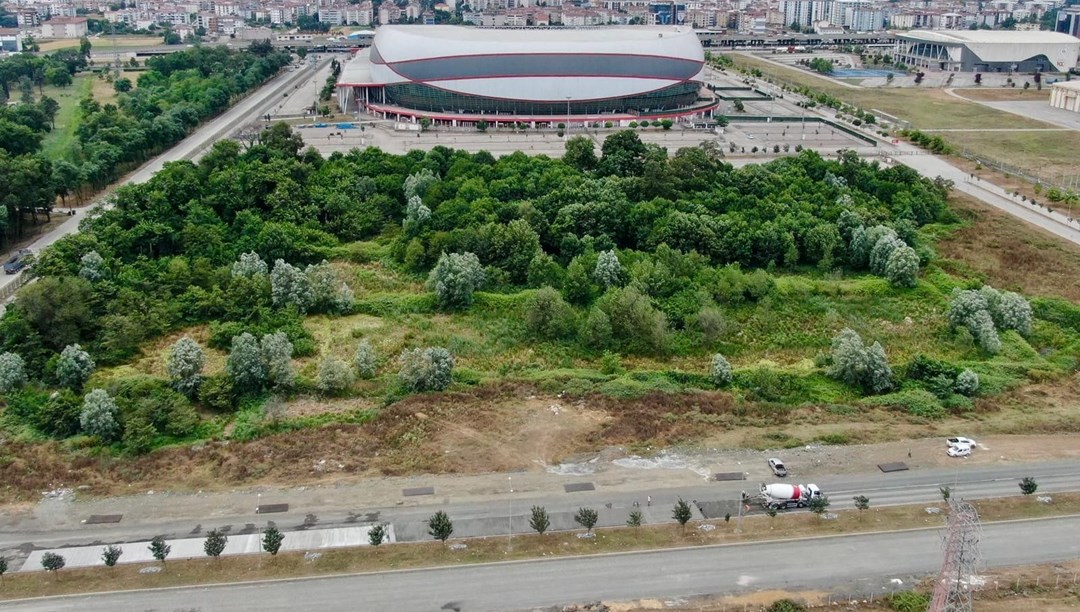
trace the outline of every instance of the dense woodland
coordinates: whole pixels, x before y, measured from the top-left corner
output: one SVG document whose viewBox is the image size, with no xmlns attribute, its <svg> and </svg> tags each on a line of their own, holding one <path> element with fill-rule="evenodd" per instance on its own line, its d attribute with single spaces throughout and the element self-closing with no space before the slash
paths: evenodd
<svg viewBox="0 0 1080 612">
<path fill-rule="evenodd" d="M 7 391 L 4 423 L 10 432 L 62 438 L 81 434 L 135 453 L 177 441 L 222 435 L 222 424 L 237 420 L 231 436 L 241 439 L 327 420 L 282 422 L 272 406 L 298 396 L 379 398 L 384 406 L 409 393 L 521 379 L 551 391 L 624 395 L 726 388 L 744 402 L 897 405 L 924 419 L 971 408 L 975 393 L 995 393 L 1023 381 L 1031 370 L 1050 377 L 1076 369 L 1080 308 L 1060 300 L 1034 300 L 945 273 L 937 264 L 931 236 L 957 222 L 946 202 L 950 186 L 900 166 L 884 169 L 843 151 L 828 159 L 809 151 L 761 165 L 733 168 L 712 145 L 682 149 L 672 156 L 627 131 L 608 137 L 598 157 L 587 139 L 572 139 L 563 159 L 437 149 L 394 156 L 373 148 L 323 158 L 279 123 L 248 148 L 222 141 L 197 163 L 172 162 L 147 183 L 118 189 L 114 208 L 85 219 L 80 233 L 65 238 L 41 255 L 33 271 L 39 280 L 25 288 L 0 322 L 0 390 Z M 356 422 L 372 417 L 370 410 L 327 417 Z M 182 74 L 159 65 L 148 81 Z M 128 97 L 120 106 L 139 108 L 144 97 Z M 149 357 L 154 366 L 116 367 Z M 184 334 L 169 347 L 160 339 Z"/>
<path fill-rule="evenodd" d="M 127 78 L 117 79 L 118 104 L 101 104 L 89 96 L 78 102 L 78 126 L 73 144 L 57 158 L 47 158 L 40 153 L 42 138 L 53 129 L 60 103 L 42 93 L 42 86 L 70 87 L 73 75 L 86 68 L 90 45 L 86 39 L 81 47 L 41 56 L 23 53 L 0 61 L 0 99 L 19 98 L 19 103 L 0 108 L 0 172 L 6 179 L 0 186 L 0 246 L 8 237 L 21 235 L 25 221 L 50 212 L 58 198 L 80 197 L 106 186 L 126 171 L 181 140 L 200 122 L 225 110 L 237 97 L 261 84 L 290 62 L 288 53 L 273 50 L 269 43 L 257 43 L 242 52 L 222 47 L 197 48 L 149 59 L 134 88 Z"/>
</svg>

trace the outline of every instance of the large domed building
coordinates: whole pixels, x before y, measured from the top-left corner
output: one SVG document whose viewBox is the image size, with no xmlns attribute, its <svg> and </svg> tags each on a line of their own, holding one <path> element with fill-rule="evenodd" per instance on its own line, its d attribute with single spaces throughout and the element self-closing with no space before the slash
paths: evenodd
<svg viewBox="0 0 1080 612">
<path fill-rule="evenodd" d="M 587 29 L 539 28 L 497 29 L 451 26 L 388 26 L 378 27 L 371 48 L 361 50 L 344 66 L 337 85 L 340 107 L 352 112 L 361 109 L 377 116 L 412 122 L 423 118 L 458 125 L 480 121 L 540 123 L 623 122 L 638 119 L 710 114 L 717 104 L 703 84 L 704 54 L 696 34 L 687 27 L 616 27 Z"/>
</svg>

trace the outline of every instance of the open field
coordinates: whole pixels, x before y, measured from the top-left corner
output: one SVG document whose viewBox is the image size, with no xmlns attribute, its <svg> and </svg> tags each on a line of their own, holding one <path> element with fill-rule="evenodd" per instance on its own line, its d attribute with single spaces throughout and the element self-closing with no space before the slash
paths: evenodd
<svg viewBox="0 0 1080 612">
<path fill-rule="evenodd" d="M 1001 132 L 979 131 L 958 131 L 945 133 L 936 133 L 960 151 L 966 150 L 970 153 L 986 155 L 1024 169 L 1031 169 L 1043 177 L 1050 178 L 1060 185 L 1062 176 L 1073 177 L 1080 175 L 1080 158 L 1077 154 L 1077 143 L 1080 139 L 1080 132 L 1072 131 L 1015 131 Z"/>
<path fill-rule="evenodd" d="M 507 540 L 502 537 L 472 538 L 464 540 L 468 548 L 456 551 L 439 542 L 382 545 L 378 548 L 362 547 L 327 550 L 315 561 L 306 560 L 303 552 L 225 557 L 216 559 L 170 561 L 160 573 L 140 574 L 138 570 L 153 564 L 122 564 L 112 568 L 69 569 L 53 574 L 46 572 L 19 573 L 5 577 L 0 600 L 39 596 L 286 578 L 478 563 L 557 556 L 574 556 L 626 551 L 712 545 L 830 535 L 939 527 L 944 523 L 941 515 L 928 515 L 925 505 L 839 511 L 834 520 L 824 520 L 808 512 L 744 517 L 738 534 L 735 523 L 722 520 L 691 522 L 684 529 L 674 524 L 651 526 L 597 529 L 595 538 L 579 538 L 576 531 L 515 536 L 512 553 L 507 551 Z M 1055 494 L 1053 504 L 1042 504 L 1028 496 L 975 501 L 982 522 L 1071 515 L 1080 512 L 1080 494 Z M 705 523 L 715 526 L 711 531 L 697 528 Z"/>
<path fill-rule="evenodd" d="M 42 142 L 42 155 L 52 159 L 56 159 L 62 156 L 69 148 L 75 137 L 75 131 L 78 125 L 77 109 L 79 101 L 93 90 L 96 77 L 90 74 L 84 74 L 74 77 L 71 87 L 59 88 L 50 86 L 45 88 L 45 94 L 57 100 L 60 105 L 55 122 L 55 128 L 50 132 L 46 134 Z"/>
</svg>

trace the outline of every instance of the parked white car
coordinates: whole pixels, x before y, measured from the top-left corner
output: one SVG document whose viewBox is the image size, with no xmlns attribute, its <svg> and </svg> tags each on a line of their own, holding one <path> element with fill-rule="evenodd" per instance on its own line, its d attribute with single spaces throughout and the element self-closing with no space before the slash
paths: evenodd
<svg viewBox="0 0 1080 612">
<path fill-rule="evenodd" d="M 953 457 L 966 457 L 971 455 L 972 451 L 972 447 L 967 445 L 957 445 L 951 446 L 947 449 L 948 456 Z"/>
<path fill-rule="evenodd" d="M 963 446 L 974 447 L 976 446 L 976 442 L 970 438 L 962 437 L 952 437 L 947 439 L 947 445 L 951 447 L 952 446 Z"/>
</svg>

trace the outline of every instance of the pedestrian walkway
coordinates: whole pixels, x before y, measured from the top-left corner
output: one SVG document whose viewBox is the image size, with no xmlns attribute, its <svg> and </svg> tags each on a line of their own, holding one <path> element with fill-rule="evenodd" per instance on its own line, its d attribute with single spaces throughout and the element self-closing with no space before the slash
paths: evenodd
<svg viewBox="0 0 1080 612">
<path fill-rule="evenodd" d="M 368 534 L 372 525 L 351 527 L 286 532 L 280 551 L 316 551 L 326 549 L 370 545 Z M 106 545 L 92 545 L 33 551 L 19 571 L 42 571 L 41 558 L 46 553 L 55 553 L 65 557 L 65 568 L 104 566 L 102 555 Z M 222 556 L 249 554 L 259 554 L 263 552 L 260 532 L 229 536 Z M 204 549 L 205 536 L 166 541 L 172 547 L 167 560 L 199 558 L 206 557 Z M 123 551 L 118 563 L 143 563 L 156 561 L 149 549 L 150 541 L 142 541 L 116 545 Z M 393 525 L 386 525 L 388 543 L 396 542 Z"/>
</svg>

